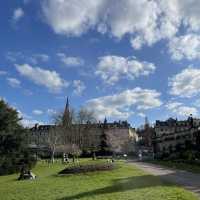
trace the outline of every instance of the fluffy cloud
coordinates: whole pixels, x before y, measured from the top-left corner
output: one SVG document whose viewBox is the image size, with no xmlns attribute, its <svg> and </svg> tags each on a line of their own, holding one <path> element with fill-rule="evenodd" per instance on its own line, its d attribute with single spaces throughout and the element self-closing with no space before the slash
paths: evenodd
<svg viewBox="0 0 200 200">
<path fill-rule="evenodd" d="M 70 0 L 66 1 L 62 0 L 46 0 L 43 4 L 42 9 L 43 7 L 43 13 L 45 17 L 47 22 L 53 29 L 56 33 L 70 35 L 75 35 L 77 36 L 83 33 L 93 26 L 97 23 L 99 11 L 101 6 L 102 6 L 103 1 L 101 0 L 86 0 L 88 1 L 82 0 Z"/>
<path fill-rule="evenodd" d="M 86 88 L 85 84 L 80 80 L 74 80 L 73 83 L 74 91 L 73 92 L 74 94 L 79 96 L 80 95 L 81 95 Z"/>
<path fill-rule="evenodd" d="M 200 59 L 200 36 L 198 35 L 193 34 L 190 34 L 182 36 L 178 37 L 175 37 L 170 41 L 169 46 L 169 51 L 172 56 L 172 58 L 176 60 L 180 60 L 186 58 L 189 60 L 196 59 Z"/>
<path fill-rule="evenodd" d="M 21 83 L 18 79 L 14 78 L 10 78 L 12 77 L 8 78 L 7 77 L 8 84 L 12 87 L 16 88 L 20 87 Z"/>
<path fill-rule="evenodd" d="M 102 33 L 111 32 L 113 36 L 120 38 L 126 34 L 134 34 L 137 32 L 142 34 L 144 39 L 147 39 L 149 43 L 152 43 L 155 39 L 153 32 L 156 26 L 156 22 L 158 15 L 159 10 L 155 1 L 142 0 L 138 0 L 134 1 L 130 0 L 125 1 L 119 0 L 118 1 L 114 0 L 107 1 L 105 0 L 74 0 L 63 1 L 57 0 L 46 0 L 43 6 L 43 13 L 45 17 L 47 23 L 52 27 L 55 32 L 59 34 L 72 35 L 78 36 L 90 29 L 95 28 Z"/>
<path fill-rule="evenodd" d="M 67 56 L 63 53 L 58 53 L 57 55 L 59 56 L 62 62 L 66 65 L 70 67 L 70 66 L 73 67 L 80 66 L 84 65 L 84 60 L 78 57 L 73 57 L 69 56 L 69 57 Z"/>
<path fill-rule="evenodd" d="M 14 109 L 16 109 L 18 113 L 18 115 L 22 120 L 20 122 L 24 127 L 29 128 L 33 127 L 35 124 L 44 124 L 43 122 L 33 119 L 32 117 L 22 112 L 14 107 Z"/>
<path fill-rule="evenodd" d="M 120 93 L 114 95 L 106 96 L 101 97 L 92 99 L 87 102 L 87 106 L 90 110 L 94 111 L 97 117 L 97 118 L 102 119 L 106 116 L 107 117 L 123 119 L 126 119 L 133 114 L 135 109 L 138 112 L 142 110 L 146 110 L 158 107 L 162 104 L 161 100 L 159 99 L 160 95 L 161 94 L 154 90 L 144 89 L 138 87 L 131 90 L 126 90 Z"/>
<path fill-rule="evenodd" d="M 61 0 L 46 0 L 42 7 L 44 16 L 46 21 L 57 34 L 72 35 L 78 36 L 89 30 L 95 29 L 103 34 L 107 33 L 118 38 L 122 38 L 125 34 L 129 36 L 133 47 L 137 49 L 141 48 L 145 44 L 150 45 L 162 39 L 169 39 L 176 35 L 182 26 L 187 32 L 192 31 L 200 31 L 200 1 L 198 0 L 142 0 L 108 0 L 67 0 L 69 1 Z"/>
<path fill-rule="evenodd" d="M 151 63 L 140 61 L 134 58 L 128 58 L 117 56 L 104 56 L 99 59 L 99 62 L 95 74 L 100 76 L 105 82 L 112 85 L 112 84 L 116 83 L 119 79 L 124 78 L 133 79 L 136 77 L 143 75 L 148 75 L 151 73 L 153 73 L 156 67 L 153 63 Z"/>
<path fill-rule="evenodd" d="M 33 114 L 36 115 L 42 115 L 43 113 L 43 111 L 41 110 L 35 109 L 37 110 L 33 110 Z"/>
<path fill-rule="evenodd" d="M 69 83 L 62 79 L 59 74 L 55 71 L 46 70 L 39 67 L 33 67 L 28 64 L 19 65 L 17 64 L 15 65 L 18 72 L 22 75 L 34 82 L 35 84 L 44 86 L 50 90 L 52 92 L 60 92 L 61 90 L 69 85 Z"/>
<path fill-rule="evenodd" d="M 198 114 L 198 112 L 196 108 L 194 107 L 186 106 L 182 104 L 184 103 L 178 102 L 170 102 L 165 105 L 167 109 L 176 115 L 182 116 L 186 117 L 184 116 L 189 116 L 191 114 L 195 116 L 199 115 Z"/>
<path fill-rule="evenodd" d="M 172 77 L 169 81 L 169 86 L 171 87 L 170 92 L 173 96 L 174 95 L 182 97 L 191 97 L 197 95 L 200 91 L 200 69 L 196 68 L 189 67 Z"/>
<path fill-rule="evenodd" d="M 200 29 L 200 1 L 198 0 L 176 0 L 178 3 L 179 8 L 179 12 L 182 18 L 183 25 L 188 26 L 189 29 L 193 31 L 199 31 Z"/>
<path fill-rule="evenodd" d="M 15 8 L 13 15 L 13 19 L 15 22 L 19 20 L 24 16 L 24 12 L 22 8 L 17 8 L 16 10 Z"/>
</svg>

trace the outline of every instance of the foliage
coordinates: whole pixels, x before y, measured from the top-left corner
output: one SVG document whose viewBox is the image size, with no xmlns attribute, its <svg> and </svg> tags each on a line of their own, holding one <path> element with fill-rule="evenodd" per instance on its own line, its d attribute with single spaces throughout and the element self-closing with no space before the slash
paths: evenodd
<svg viewBox="0 0 200 200">
<path fill-rule="evenodd" d="M 35 162 L 35 159 L 30 151 L 29 151 L 26 139 L 26 131 L 20 124 L 20 119 L 16 110 L 12 108 L 2 100 L 0 100 L 0 175 L 4 174 L 8 174 L 19 171 L 22 165 L 25 165 L 30 168 L 34 166 Z"/>
<path fill-rule="evenodd" d="M 43 200 L 73 200 L 77 199 L 82 200 L 133 200 L 179 200 L 196 200 L 198 199 L 191 193 L 177 186 L 166 184 L 157 177 L 145 173 L 131 165 L 129 165 L 122 163 L 117 163 L 121 167 L 110 171 L 96 172 L 92 173 L 71 175 L 67 176 L 57 176 L 56 174 L 67 166 L 56 162 L 53 165 L 42 162 L 37 165 L 33 171 L 39 178 L 34 181 L 22 181 L 20 182 L 16 180 L 17 175 L 4 176 L 0 177 L 0 189 L 1 199 L 6 200 L 32 200 L 36 199 Z M 88 163 L 86 160 L 80 160 L 81 164 Z M 94 163 L 98 161 L 90 161 Z"/>
<path fill-rule="evenodd" d="M 104 129 L 103 128 L 102 133 L 100 138 L 101 140 L 100 145 L 100 149 L 98 153 L 98 155 L 110 155 L 111 154 L 110 147 L 109 142 L 108 144 L 108 139 L 107 134 L 106 134 Z"/>
<path fill-rule="evenodd" d="M 4 102 L 4 100 L 0 100 L 0 134 L 3 135 L 13 134 L 14 131 L 20 129 L 18 128 L 22 128 L 21 127 L 19 123 L 20 122 L 20 118 L 18 116 L 18 112 L 7 104 L 7 103 Z"/>
<path fill-rule="evenodd" d="M 101 142 L 100 140 L 100 145 L 98 155 L 104 156 L 106 155 L 110 155 L 111 153 L 111 147 L 109 143 L 109 139 L 107 134 L 106 133 L 107 125 L 107 121 L 105 118 L 104 122 L 101 135 L 100 138 Z"/>
</svg>

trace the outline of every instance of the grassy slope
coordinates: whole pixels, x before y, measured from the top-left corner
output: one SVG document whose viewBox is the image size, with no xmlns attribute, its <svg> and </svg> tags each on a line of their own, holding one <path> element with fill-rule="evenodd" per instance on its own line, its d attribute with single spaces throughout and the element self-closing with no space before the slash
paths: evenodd
<svg viewBox="0 0 200 200">
<path fill-rule="evenodd" d="M 16 181 L 17 175 L 4 176 L 0 177 L 0 199 L 5 200 L 70 200 L 74 199 L 89 200 L 152 200 L 158 200 L 162 199 L 167 200 L 195 200 L 197 199 L 192 193 L 188 192 L 181 188 L 174 186 L 165 184 L 156 177 L 147 174 L 131 166 L 120 163 L 121 167 L 113 171 L 97 173 L 93 173 L 82 175 L 69 175 L 60 177 L 55 174 L 65 167 L 60 164 L 55 164 L 48 167 L 48 164 L 41 163 L 32 171 L 39 176 L 37 180 L 33 181 Z"/>
</svg>

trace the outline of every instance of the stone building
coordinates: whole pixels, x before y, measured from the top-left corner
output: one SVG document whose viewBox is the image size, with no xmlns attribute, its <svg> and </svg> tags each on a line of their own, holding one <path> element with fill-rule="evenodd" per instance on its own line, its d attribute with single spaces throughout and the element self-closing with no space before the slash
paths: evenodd
<svg viewBox="0 0 200 200">
<path fill-rule="evenodd" d="M 88 122 L 83 124 L 78 124 L 72 123 L 72 119 L 69 107 L 69 103 L 67 99 L 67 101 L 63 117 L 63 125 L 67 127 L 67 126 L 73 129 L 73 133 L 71 143 L 77 144 L 77 141 L 81 150 L 96 148 L 100 145 L 101 141 L 101 136 L 103 129 L 106 134 L 108 138 L 110 144 L 117 153 L 129 152 L 134 151 L 134 145 L 138 138 L 134 128 L 131 128 L 130 124 L 126 121 L 121 121 L 110 123 L 109 124 L 105 118 L 104 122 L 92 123 Z M 41 125 L 37 124 L 30 129 L 30 146 L 33 148 L 39 149 L 40 151 L 44 151 L 48 150 L 48 144 L 47 140 L 49 136 L 51 130 L 59 126 L 53 125 Z M 64 141 L 58 141 L 62 145 Z M 124 148 L 126 145 L 126 151 Z"/>
<path fill-rule="evenodd" d="M 199 131 L 200 123 L 200 119 L 193 118 L 191 115 L 187 120 L 179 121 L 177 119 L 169 118 L 169 119 L 165 121 L 161 121 L 157 120 L 154 127 L 155 131 L 155 135 L 153 137 L 153 142 L 154 152 L 158 155 L 163 155 L 161 154 L 166 153 L 170 154 L 172 152 L 187 148 L 187 146 L 189 146 L 193 145 L 193 146 L 197 145 L 199 139 L 198 139 L 200 134 Z"/>
</svg>

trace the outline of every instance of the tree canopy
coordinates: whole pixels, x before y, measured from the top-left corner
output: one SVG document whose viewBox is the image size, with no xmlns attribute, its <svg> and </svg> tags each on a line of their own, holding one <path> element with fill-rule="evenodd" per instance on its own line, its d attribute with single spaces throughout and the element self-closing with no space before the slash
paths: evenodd
<svg viewBox="0 0 200 200">
<path fill-rule="evenodd" d="M 0 175 L 5 174 L 7 174 L 19 171 L 22 166 L 22 165 L 26 165 L 27 167 L 31 167 L 34 163 L 35 165 L 35 160 L 30 151 L 28 147 L 28 144 L 26 140 L 26 131 L 20 123 L 21 119 L 19 116 L 17 111 L 6 103 L 4 100 L 0 100 Z"/>
<path fill-rule="evenodd" d="M 9 106 L 4 100 L 0 100 L 0 135 L 9 134 L 14 134 L 15 130 L 19 130 L 17 129 L 22 128 L 19 122 L 20 122 L 21 119 L 19 118 L 18 113 L 15 109 Z"/>
</svg>

